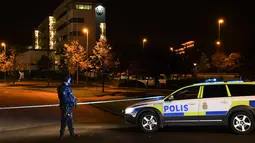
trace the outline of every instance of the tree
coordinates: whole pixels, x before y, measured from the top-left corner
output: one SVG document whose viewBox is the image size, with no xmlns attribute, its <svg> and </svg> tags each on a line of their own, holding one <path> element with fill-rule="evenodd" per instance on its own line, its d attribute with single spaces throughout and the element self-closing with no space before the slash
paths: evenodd
<svg viewBox="0 0 255 143">
<path fill-rule="evenodd" d="M 111 50 L 112 49 L 105 39 L 99 39 L 99 42 L 97 42 L 95 47 L 93 49 L 93 55 L 89 57 L 91 58 L 90 61 L 92 70 L 96 72 L 100 72 L 101 70 L 102 76 L 102 92 L 104 92 L 104 73 L 107 71 L 111 70 L 112 68 L 116 68 L 119 64 L 120 63 L 113 58 L 115 58 L 112 53 Z"/>
<path fill-rule="evenodd" d="M 198 71 L 202 72 L 206 71 L 210 68 L 210 64 L 209 59 L 203 52 L 200 58 L 200 61 L 198 67 L 199 68 Z"/>
<path fill-rule="evenodd" d="M 10 71 L 23 70 L 25 66 L 22 62 L 22 58 L 20 54 L 21 53 L 16 53 L 15 50 L 12 50 L 11 55 L 7 56 L 6 57 L 5 53 L 0 54 L 1 67 L 1 71 L 6 72 Z"/>
<path fill-rule="evenodd" d="M 239 67 L 240 67 L 240 60 L 241 56 L 240 53 L 231 53 L 225 60 L 225 67 L 229 70 L 227 71 L 231 71 Z"/>
<path fill-rule="evenodd" d="M 22 57 L 20 53 L 16 52 L 16 50 L 15 49 L 11 49 L 11 54 L 8 56 L 6 56 L 5 52 L 4 52 L 0 54 L 1 70 L 3 72 L 8 72 L 12 71 L 12 74 L 14 78 L 13 83 L 14 85 L 15 81 L 15 71 L 20 70 L 24 70 L 25 65 L 24 64 L 22 61 Z"/>
<path fill-rule="evenodd" d="M 49 68 L 49 69 L 53 66 L 53 62 L 52 61 L 48 56 L 44 55 L 42 55 L 40 59 L 39 61 L 38 59 L 37 66 L 39 70 L 44 70 Z"/>
<path fill-rule="evenodd" d="M 77 40 L 73 40 L 70 44 L 66 44 L 64 45 L 65 49 L 65 52 L 64 52 L 67 59 L 68 69 L 71 74 L 74 74 L 76 70 L 77 75 L 76 79 L 77 85 L 78 83 L 78 72 L 79 70 L 83 70 L 87 68 L 90 65 L 88 59 L 86 59 L 86 47 L 85 49 L 82 45 L 81 46 Z"/>
<path fill-rule="evenodd" d="M 240 61 L 239 61 L 241 57 L 240 53 L 232 53 L 228 56 L 227 56 L 223 53 L 216 53 L 216 54 L 212 56 L 212 65 L 215 67 L 219 68 L 219 71 L 224 71 L 222 70 L 228 71 L 232 71 L 238 67 L 240 67 Z"/>
<path fill-rule="evenodd" d="M 6 60 L 7 58 L 5 52 L 1 52 L 0 55 L 0 69 L 2 72 L 6 72 Z"/>
<path fill-rule="evenodd" d="M 226 68 L 225 59 L 228 57 L 223 53 L 221 53 L 217 52 L 216 54 L 212 55 L 212 66 L 216 67 L 217 69 L 218 67 L 218 72 L 220 72 Z"/>
</svg>

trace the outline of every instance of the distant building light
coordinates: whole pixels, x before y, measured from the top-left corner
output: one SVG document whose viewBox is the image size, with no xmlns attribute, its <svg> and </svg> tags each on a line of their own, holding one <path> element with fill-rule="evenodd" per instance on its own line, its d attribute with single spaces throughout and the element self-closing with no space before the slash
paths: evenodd
<svg viewBox="0 0 255 143">
<path fill-rule="evenodd" d="M 35 34 L 34 32 L 35 36 L 35 49 L 39 49 L 39 30 L 35 30 Z"/>
<path fill-rule="evenodd" d="M 54 49 L 54 45 L 56 42 L 55 37 L 56 33 L 55 35 L 56 32 L 54 26 L 55 28 L 55 23 L 56 23 L 54 18 L 55 17 L 51 16 L 49 18 L 49 45 L 50 49 Z"/>
<path fill-rule="evenodd" d="M 76 4 L 76 9 L 83 10 L 92 10 L 92 5 L 90 4 Z"/>
</svg>

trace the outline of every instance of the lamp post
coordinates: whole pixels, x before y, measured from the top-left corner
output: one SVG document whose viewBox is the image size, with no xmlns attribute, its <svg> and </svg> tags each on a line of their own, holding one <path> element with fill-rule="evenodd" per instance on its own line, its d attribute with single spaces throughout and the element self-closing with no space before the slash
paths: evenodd
<svg viewBox="0 0 255 143">
<path fill-rule="evenodd" d="M 7 55 L 6 52 L 6 45 L 3 41 L 1 44 L 1 45 L 4 49 L 5 55 Z M 4 82 L 6 82 L 6 72 L 5 70 L 4 77 Z"/>
<path fill-rule="evenodd" d="M 3 41 L 1 44 L 1 45 L 4 49 L 5 54 L 6 52 L 6 45 Z"/>
<path fill-rule="evenodd" d="M 144 50 L 144 46 L 147 41 L 148 40 L 144 38 L 143 41 L 143 48 Z"/>
<path fill-rule="evenodd" d="M 221 38 L 220 40 L 221 33 L 220 35 L 221 31 L 220 33 L 221 28 L 221 24 L 225 23 L 224 22 L 224 20 L 223 19 L 219 19 L 218 22 L 218 31 L 219 29 L 218 33 L 219 31 L 218 36 L 218 40 L 216 44 L 220 47 L 221 43 Z"/>
<path fill-rule="evenodd" d="M 86 29 L 83 30 L 84 34 L 85 32 L 87 36 L 86 40 L 87 39 L 86 43 L 87 49 L 86 55 L 87 61 L 88 59 L 89 55 L 88 57 L 89 52 L 88 39 L 88 32 L 89 34 L 88 29 L 84 28 Z M 88 68 L 86 65 L 86 85 L 88 85 Z"/>
</svg>

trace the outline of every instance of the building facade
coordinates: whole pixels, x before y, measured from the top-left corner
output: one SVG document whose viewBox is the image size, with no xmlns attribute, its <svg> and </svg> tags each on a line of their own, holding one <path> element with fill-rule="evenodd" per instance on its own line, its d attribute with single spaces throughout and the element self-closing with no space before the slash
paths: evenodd
<svg viewBox="0 0 255 143">
<path fill-rule="evenodd" d="M 56 42 L 56 37 L 55 20 L 53 16 L 49 16 L 42 22 L 34 32 L 34 45 L 35 49 L 52 50 L 54 50 L 54 46 Z"/>
<path fill-rule="evenodd" d="M 96 3 L 96 0 L 63 0 L 63 2 L 53 11 L 53 15 L 49 17 L 41 23 L 39 27 L 35 30 L 34 35 L 34 45 L 35 49 L 50 49 L 56 51 L 55 60 L 55 64 L 60 64 L 61 59 L 63 59 L 64 44 L 69 44 L 73 40 L 78 40 L 80 44 L 84 47 L 88 48 L 89 54 L 91 54 L 92 50 L 96 43 L 99 38 L 103 38 L 106 39 L 106 31 L 105 14 L 106 12 L 104 7 Z M 88 34 L 83 32 L 86 27 Z"/>
</svg>

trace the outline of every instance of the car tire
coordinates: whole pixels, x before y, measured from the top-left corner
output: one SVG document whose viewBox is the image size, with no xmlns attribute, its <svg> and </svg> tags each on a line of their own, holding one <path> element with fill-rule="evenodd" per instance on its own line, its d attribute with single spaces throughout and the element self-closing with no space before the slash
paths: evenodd
<svg viewBox="0 0 255 143">
<path fill-rule="evenodd" d="M 254 126 L 254 118 L 251 113 L 247 112 L 237 112 L 233 114 L 230 119 L 229 123 L 230 127 L 234 133 L 242 135 L 247 134 L 249 134 L 252 130 L 253 132 Z"/>
<path fill-rule="evenodd" d="M 145 112 L 147 113 L 143 113 L 139 118 L 139 125 L 141 129 L 145 132 L 155 132 L 159 130 L 160 128 L 160 119 L 158 115 L 152 112 Z"/>
</svg>

